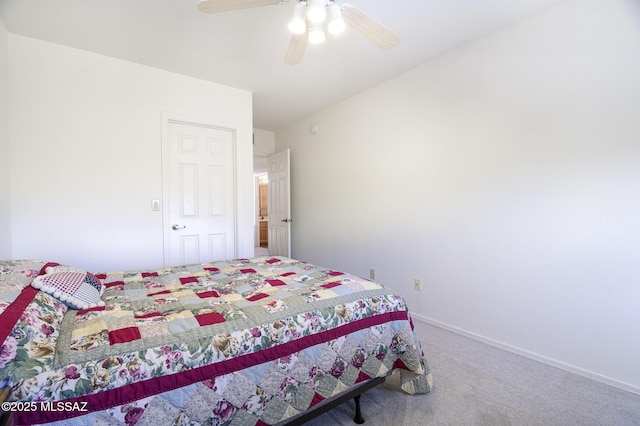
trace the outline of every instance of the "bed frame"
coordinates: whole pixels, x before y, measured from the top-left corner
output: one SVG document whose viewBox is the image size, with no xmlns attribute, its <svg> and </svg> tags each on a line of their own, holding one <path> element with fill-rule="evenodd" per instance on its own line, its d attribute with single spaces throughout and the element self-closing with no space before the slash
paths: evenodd
<svg viewBox="0 0 640 426">
<path fill-rule="evenodd" d="M 344 403 L 352 399 L 355 401 L 355 409 L 354 422 L 358 424 L 366 423 L 361 411 L 360 397 L 362 393 L 385 382 L 386 376 L 376 378 L 372 379 L 355 386 L 343 394 L 338 395 L 334 398 L 330 398 L 319 403 L 314 408 L 291 418 L 284 422 L 278 423 L 277 426 L 299 426 Z"/>
</svg>

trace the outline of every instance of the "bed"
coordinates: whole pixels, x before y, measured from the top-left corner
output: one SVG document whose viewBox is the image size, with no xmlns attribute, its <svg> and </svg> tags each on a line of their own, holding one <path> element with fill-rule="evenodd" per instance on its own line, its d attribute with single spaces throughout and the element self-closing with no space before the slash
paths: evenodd
<svg viewBox="0 0 640 426">
<path fill-rule="evenodd" d="M 50 423 L 100 425 L 218 424 L 231 425 L 270 425 L 309 419 L 308 415 L 334 401 L 352 397 L 395 371 L 402 375 L 402 389 L 409 394 L 428 393 L 432 387 L 431 374 L 404 300 L 379 283 L 289 258 L 268 256 L 144 271 L 119 271 L 92 274 L 66 265 L 30 260 L 0 261 L 0 388 L 11 388 L 9 403 L 2 408 L 13 412 L 15 424 Z"/>
</svg>

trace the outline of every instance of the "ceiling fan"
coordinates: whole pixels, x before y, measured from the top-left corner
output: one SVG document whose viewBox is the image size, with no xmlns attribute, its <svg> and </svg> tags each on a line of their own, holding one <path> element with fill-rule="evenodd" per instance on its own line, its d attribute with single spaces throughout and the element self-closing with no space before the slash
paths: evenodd
<svg viewBox="0 0 640 426">
<path fill-rule="evenodd" d="M 285 63 L 289 65 L 296 65 L 302 61 L 308 43 L 317 44 L 323 43 L 326 37 L 324 30 L 325 22 L 329 32 L 333 35 L 338 35 L 348 26 L 377 46 L 386 50 L 395 47 L 399 41 L 399 37 L 379 22 L 352 5 L 346 4 L 339 5 L 333 0 L 297 0 L 293 17 L 289 24 L 289 29 L 293 34 L 285 56 Z M 199 0 L 198 9 L 203 12 L 213 14 L 241 9 L 286 3 L 289 0 Z"/>
</svg>

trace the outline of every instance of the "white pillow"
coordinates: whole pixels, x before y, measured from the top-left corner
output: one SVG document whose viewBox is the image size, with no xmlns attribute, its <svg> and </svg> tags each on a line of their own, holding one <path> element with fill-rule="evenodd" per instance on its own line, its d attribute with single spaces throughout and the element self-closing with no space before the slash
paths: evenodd
<svg viewBox="0 0 640 426">
<path fill-rule="evenodd" d="M 68 306 L 75 309 L 85 309 L 100 306 L 104 306 L 104 302 L 100 299 L 103 289 L 102 284 L 98 278 L 88 272 L 68 267 L 49 267 L 45 269 L 46 275 L 41 275 L 37 277 L 32 281 L 31 285 L 35 288 L 47 293 L 60 300 Z"/>
</svg>

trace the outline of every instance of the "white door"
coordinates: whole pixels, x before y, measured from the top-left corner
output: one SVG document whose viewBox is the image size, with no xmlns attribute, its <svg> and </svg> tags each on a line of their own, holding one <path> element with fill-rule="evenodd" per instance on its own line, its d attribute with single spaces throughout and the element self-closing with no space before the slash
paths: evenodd
<svg viewBox="0 0 640 426">
<path fill-rule="evenodd" d="M 219 128 L 199 124 L 168 120 L 164 146 L 165 158 L 163 163 L 165 169 L 163 186 L 165 195 L 165 266 L 173 266 L 234 258 L 236 249 L 235 175 L 235 130 Z"/>
<path fill-rule="evenodd" d="M 268 157 L 268 208 L 269 212 L 268 219 L 269 228 L 268 235 L 268 240 L 269 254 L 271 255 L 291 257 L 291 220 L 290 197 L 290 154 L 288 148 L 287 150 L 274 154 Z"/>
</svg>

